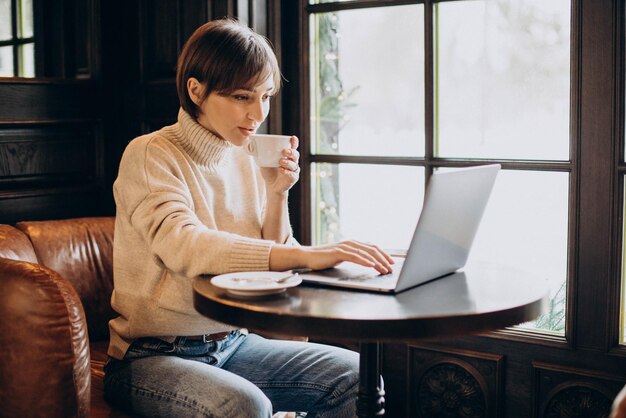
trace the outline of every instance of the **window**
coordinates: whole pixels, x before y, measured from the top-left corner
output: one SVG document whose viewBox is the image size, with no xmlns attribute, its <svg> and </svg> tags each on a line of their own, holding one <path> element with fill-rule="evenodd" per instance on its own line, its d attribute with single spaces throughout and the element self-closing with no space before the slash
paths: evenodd
<svg viewBox="0 0 626 418">
<path fill-rule="evenodd" d="M 415 225 L 423 196 L 424 168 L 416 164 L 402 165 L 376 165 L 378 156 L 400 157 L 407 156 L 415 161 L 424 155 L 424 96 L 423 5 L 412 5 L 312 14 L 311 20 L 315 41 L 311 42 L 312 84 L 312 150 L 320 160 L 312 165 L 314 198 L 312 211 L 315 215 L 315 240 L 319 243 L 336 241 L 346 237 L 374 241 L 388 248 L 406 247 L 411 237 L 411 225 Z M 394 207 L 400 209 L 386 222 L 379 222 L 370 229 L 363 228 L 371 219 L 384 220 Z M 383 30 L 372 30 L 382 21 L 399 23 Z M 362 164 L 369 159 L 341 159 L 346 155 L 370 157 L 375 164 Z M 324 156 L 339 156 L 337 162 L 327 160 Z M 403 193 L 406 187 L 416 193 Z"/>
<path fill-rule="evenodd" d="M 568 265 L 570 196 L 573 162 L 570 153 L 570 2 L 566 0 L 461 0 L 429 4 L 386 1 L 373 6 L 371 2 L 323 2 L 308 5 L 310 105 L 310 190 L 312 243 L 326 243 L 350 237 L 375 242 L 386 248 L 407 248 L 419 213 L 426 183 L 432 171 L 499 161 L 503 165 L 469 262 L 502 262 L 549 278 L 551 290 L 550 313 L 523 327 L 563 335 L 565 331 L 565 302 Z"/>
<path fill-rule="evenodd" d="M 33 20 L 33 9 L 32 0 L 0 0 L 0 77 L 35 77 L 35 58 Z"/>
</svg>

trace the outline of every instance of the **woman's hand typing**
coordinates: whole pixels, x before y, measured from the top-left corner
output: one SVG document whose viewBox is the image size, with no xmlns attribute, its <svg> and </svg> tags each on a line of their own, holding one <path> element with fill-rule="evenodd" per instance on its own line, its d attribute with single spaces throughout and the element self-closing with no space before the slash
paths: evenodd
<svg viewBox="0 0 626 418">
<path fill-rule="evenodd" d="M 319 270 L 333 267 L 341 262 L 346 261 L 373 268 L 382 274 L 392 273 L 394 260 L 384 251 L 375 245 L 352 240 L 341 242 L 327 245 L 294 247 L 279 245 L 273 247 L 270 254 L 270 270 L 280 271 L 298 268 L 310 268 L 314 270 Z"/>
</svg>

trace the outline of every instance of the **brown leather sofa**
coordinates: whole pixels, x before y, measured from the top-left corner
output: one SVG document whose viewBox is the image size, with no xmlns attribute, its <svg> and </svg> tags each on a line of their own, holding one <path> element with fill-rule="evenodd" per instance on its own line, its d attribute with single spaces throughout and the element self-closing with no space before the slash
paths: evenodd
<svg viewBox="0 0 626 418">
<path fill-rule="evenodd" d="M 58 418 L 82 417 L 105 418 L 117 418 L 133 416 L 110 406 L 103 399 L 103 366 L 106 361 L 109 331 L 107 322 L 116 315 L 109 305 L 113 288 L 112 261 L 114 217 L 19 222 L 15 226 L 0 224 L 0 417 L 23 418 L 35 417 Z M 277 412 L 273 418 L 293 418 L 295 413 Z"/>
<path fill-rule="evenodd" d="M 110 306 L 112 287 L 112 249 L 114 218 L 108 217 L 18 223 L 14 226 L 0 224 L 0 392 L 0 417 L 46 417 L 50 418 L 87 417 L 126 417 L 131 416 L 108 405 L 103 398 L 103 366 L 105 361 L 108 338 L 108 321 L 115 315 Z"/>
</svg>

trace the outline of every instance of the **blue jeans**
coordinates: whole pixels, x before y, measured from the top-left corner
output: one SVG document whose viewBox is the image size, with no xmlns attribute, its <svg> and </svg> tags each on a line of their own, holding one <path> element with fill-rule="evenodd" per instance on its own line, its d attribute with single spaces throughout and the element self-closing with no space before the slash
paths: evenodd
<svg viewBox="0 0 626 418">
<path fill-rule="evenodd" d="M 332 346 L 303 342 L 266 339 L 254 334 L 247 335 L 234 331 L 222 340 L 205 343 L 198 340 L 188 340 L 180 336 L 171 344 L 156 338 L 140 338 L 132 344 L 123 360 L 111 359 L 105 367 L 104 391 L 107 401 L 126 410 L 145 416 L 175 418 L 198 417 L 227 418 L 270 418 L 274 411 L 308 411 L 307 418 L 335 418 L 354 417 L 358 384 L 358 353 Z"/>
</svg>

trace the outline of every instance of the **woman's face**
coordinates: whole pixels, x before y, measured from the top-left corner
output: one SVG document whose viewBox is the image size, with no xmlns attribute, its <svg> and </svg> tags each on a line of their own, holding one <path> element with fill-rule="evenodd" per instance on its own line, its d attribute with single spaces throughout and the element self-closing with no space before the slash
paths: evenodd
<svg viewBox="0 0 626 418">
<path fill-rule="evenodd" d="M 212 91 L 199 107 L 198 123 L 217 136 L 228 141 L 236 146 L 242 146 L 247 138 L 255 132 L 268 115 L 270 107 L 270 100 L 275 88 L 272 77 L 268 77 L 264 82 L 250 89 L 244 88 L 237 89 L 225 96 Z"/>
</svg>

